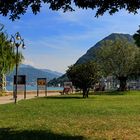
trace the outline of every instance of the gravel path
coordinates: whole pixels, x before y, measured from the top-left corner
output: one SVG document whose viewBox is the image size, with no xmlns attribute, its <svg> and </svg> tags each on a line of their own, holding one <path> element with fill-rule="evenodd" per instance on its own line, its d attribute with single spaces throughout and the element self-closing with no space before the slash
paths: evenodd
<svg viewBox="0 0 140 140">
<path fill-rule="evenodd" d="M 13 102 L 14 104 L 14 102 L 13 95 L 11 94 L 7 95 L 9 96 L 4 96 L 0 97 L 0 104 L 4 104 L 11 103 Z M 26 99 L 36 98 L 37 96 L 36 92 L 34 91 L 28 93 L 27 91 Z M 60 93 L 58 92 L 50 92 L 46 94 L 48 95 L 46 96 L 51 96 L 60 95 Z M 24 99 L 24 95 L 23 94 L 19 94 L 17 97 L 17 101 Z M 41 94 L 40 92 L 39 97 L 43 97 L 46 95 L 42 93 Z"/>
</svg>

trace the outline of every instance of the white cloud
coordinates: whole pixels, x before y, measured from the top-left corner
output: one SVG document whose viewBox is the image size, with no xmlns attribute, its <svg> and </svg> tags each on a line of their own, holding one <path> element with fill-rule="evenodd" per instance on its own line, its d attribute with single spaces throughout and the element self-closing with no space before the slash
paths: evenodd
<svg viewBox="0 0 140 140">
<path fill-rule="evenodd" d="M 23 64 L 34 66 L 35 66 L 35 63 L 33 61 L 26 59 L 23 61 Z"/>
</svg>

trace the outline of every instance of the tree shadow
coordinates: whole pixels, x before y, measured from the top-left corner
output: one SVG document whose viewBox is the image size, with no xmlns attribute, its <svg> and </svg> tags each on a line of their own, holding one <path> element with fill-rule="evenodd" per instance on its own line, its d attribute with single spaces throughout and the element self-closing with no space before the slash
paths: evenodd
<svg viewBox="0 0 140 140">
<path fill-rule="evenodd" d="M 98 91 L 100 92 L 94 92 L 93 95 L 124 95 L 128 92 L 123 91 L 125 92 L 119 91 L 100 91 L 102 92 Z"/>
<path fill-rule="evenodd" d="M 43 98 L 52 99 L 84 99 L 81 97 L 77 96 L 73 95 L 73 96 L 66 95 L 62 95 L 60 96 L 51 96 L 45 97 Z"/>
<path fill-rule="evenodd" d="M 0 128 L 0 140 L 84 140 L 86 139 L 82 136 L 73 136 L 61 134 L 56 134 L 50 131 L 40 130 L 16 130 L 16 131 L 10 128 Z"/>
</svg>

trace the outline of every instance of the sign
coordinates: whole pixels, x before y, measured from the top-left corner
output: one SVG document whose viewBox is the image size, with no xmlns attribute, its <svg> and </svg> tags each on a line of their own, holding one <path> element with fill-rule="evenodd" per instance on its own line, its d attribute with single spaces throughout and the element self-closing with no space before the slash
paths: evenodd
<svg viewBox="0 0 140 140">
<path fill-rule="evenodd" d="M 47 85 L 47 83 L 46 78 L 37 78 L 37 85 L 39 86 L 43 86 Z"/>
<path fill-rule="evenodd" d="M 45 96 L 47 96 L 47 79 L 45 78 L 37 78 L 37 96 L 39 96 L 39 90 L 45 90 Z"/>
<path fill-rule="evenodd" d="M 24 75 L 18 75 L 17 78 L 17 84 L 20 85 L 26 85 L 26 76 Z M 16 75 L 14 75 L 14 85 L 16 85 Z"/>
<path fill-rule="evenodd" d="M 13 94 L 14 96 L 18 96 L 14 94 L 16 93 L 16 91 L 24 91 L 24 99 L 26 99 L 26 75 L 17 75 L 17 77 L 16 77 L 16 75 L 14 75 L 14 81 L 13 81 Z M 16 78 L 18 78 L 16 79 Z M 16 81 L 17 80 L 17 81 Z"/>
</svg>

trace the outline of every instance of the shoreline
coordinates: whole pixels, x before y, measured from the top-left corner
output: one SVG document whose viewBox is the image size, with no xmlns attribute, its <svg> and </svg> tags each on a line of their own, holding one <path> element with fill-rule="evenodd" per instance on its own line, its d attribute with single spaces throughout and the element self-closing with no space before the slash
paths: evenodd
<svg viewBox="0 0 140 140">
<path fill-rule="evenodd" d="M 28 90 L 27 89 L 26 94 L 37 94 L 37 90 Z M 51 90 L 47 91 L 47 93 L 59 93 L 63 91 L 61 90 Z M 11 95 L 13 95 L 13 91 L 6 91 L 5 94 L 6 92 L 6 96 Z M 45 91 L 43 90 L 39 90 L 39 94 L 45 94 Z M 18 95 L 24 94 L 24 91 L 18 91 Z"/>
</svg>

